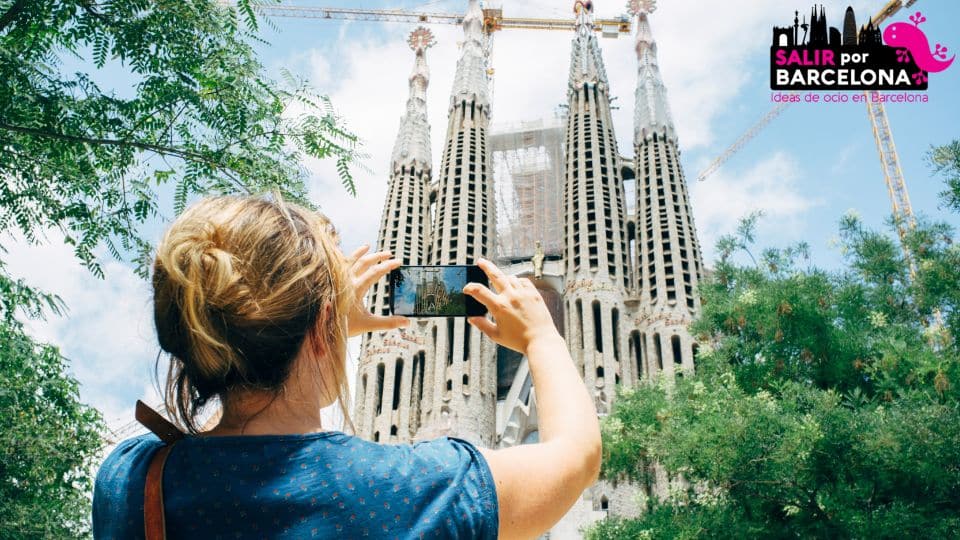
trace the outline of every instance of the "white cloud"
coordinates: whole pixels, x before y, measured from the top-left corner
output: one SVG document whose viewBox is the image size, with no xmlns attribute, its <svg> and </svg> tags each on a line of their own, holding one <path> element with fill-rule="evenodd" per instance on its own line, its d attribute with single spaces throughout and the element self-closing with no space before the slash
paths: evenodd
<svg viewBox="0 0 960 540">
<path fill-rule="evenodd" d="M 760 232 L 776 230 L 778 235 L 794 234 L 801 226 L 801 216 L 818 203 L 804 195 L 797 183 L 801 173 L 799 162 L 783 152 L 776 152 L 738 175 L 722 168 L 705 182 L 695 182 L 690 185 L 692 204 L 695 209 L 696 225 L 705 260 L 713 260 L 715 242 L 719 236 L 733 232 L 741 218 L 754 211 L 763 211 L 765 216 L 759 227 Z"/>
<path fill-rule="evenodd" d="M 59 346 L 63 355 L 70 360 L 70 371 L 81 383 L 80 392 L 81 400 L 100 409 L 109 425 L 133 419 L 132 411 L 135 399 L 152 398 L 144 388 L 149 386 L 158 349 L 152 322 L 149 284 L 134 274 L 127 265 L 111 260 L 101 261 L 107 279 L 99 280 L 79 264 L 70 246 L 64 244 L 59 236 L 51 234 L 49 244 L 34 246 L 13 239 L 3 245 L 10 250 L 4 258 L 12 275 L 23 277 L 29 284 L 45 291 L 57 294 L 65 301 L 69 311 L 62 317 L 52 315 L 45 321 L 27 321 L 27 330 L 38 340 Z"/>
</svg>

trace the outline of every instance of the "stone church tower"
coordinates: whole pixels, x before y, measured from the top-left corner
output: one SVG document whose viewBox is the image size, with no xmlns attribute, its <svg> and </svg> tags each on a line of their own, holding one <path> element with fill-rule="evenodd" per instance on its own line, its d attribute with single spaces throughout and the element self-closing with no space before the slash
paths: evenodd
<svg viewBox="0 0 960 540">
<path fill-rule="evenodd" d="M 616 387 L 625 377 L 630 362 L 625 362 L 626 340 L 624 330 L 628 321 L 625 306 L 629 276 L 626 227 L 626 213 L 619 159 L 610 106 L 609 84 L 594 29 L 592 8 L 580 7 L 577 14 L 576 36 L 572 44 L 568 90 L 569 115 L 566 126 L 566 169 L 563 195 L 564 213 L 565 310 L 567 314 L 567 342 L 600 413 L 607 413 Z"/>
<path fill-rule="evenodd" d="M 463 22 L 464 40 L 449 103 L 449 120 L 436 190 L 436 216 L 432 236 L 432 248 L 428 259 L 430 265 L 473 265 L 481 257 L 491 257 L 495 231 L 491 169 L 487 141 L 490 112 L 488 69 L 483 13 L 477 0 L 470 0 Z M 459 437 L 484 446 L 494 445 L 496 396 L 496 345 L 466 322 L 465 318 L 431 319 L 426 330 L 430 353 L 428 361 L 425 400 L 423 404 L 424 437 L 443 434 Z"/>
<path fill-rule="evenodd" d="M 637 332 L 631 335 L 631 349 L 636 355 L 643 377 L 653 377 L 661 373 L 672 379 L 675 374 L 693 373 L 696 346 L 687 329 L 700 310 L 700 299 L 696 290 L 704 272 L 686 183 L 680 160 L 678 141 L 657 61 L 657 47 L 652 35 L 647 12 L 642 10 L 637 13 L 636 48 L 638 60 L 634 139 L 636 186 L 636 240 L 634 266 L 635 283 L 634 288 L 639 298 L 635 323 Z"/>
<path fill-rule="evenodd" d="M 416 55 L 414 68 L 409 80 L 410 92 L 392 157 L 387 199 L 383 211 L 377 249 L 390 251 L 405 265 L 422 265 L 427 263 L 427 248 L 430 231 L 429 198 L 432 166 L 426 96 L 429 79 L 429 69 L 426 62 L 426 50 L 433 45 L 433 35 L 428 29 L 420 27 L 410 35 L 409 43 Z M 379 442 L 408 442 L 420 426 L 420 406 L 424 390 L 424 373 L 426 366 L 425 340 L 418 332 L 402 329 L 363 336 L 362 351 L 359 366 L 354 416 L 357 435 Z M 374 312 L 389 314 L 389 294 L 387 278 L 373 285 L 369 297 L 369 306 Z"/>
<path fill-rule="evenodd" d="M 496 259 L 498 235 L 507 234 L 528 243 L 497 260 L 504 272 L 533 279 L 549 307 L 600 415 L 610 412 L 617 386 L 693 374 L 697 346 L 687 328 L 701 310 L 697 287 L 703 277 L 703 267 L 675 130 L 648 17 L 653 0 L 631 0 L 631 14 L 636 17 L 637 80 L 633 158 L 620 156 L 614 132 L 609 83 L 596 34 L 591 1 L 577 0 L 567 93 L 567 113 L 562 126 L 529 123 L 487 139 L 491 112 L 484 14 L 477 0 L 471 0 L 463 21 L 464 39 L 449 103 L 447 131 L 434 183 L 425 99 L 429 75 L 424 54 L 433 41 L 428 29 L 417 29 L 409 42 L 416 55 L 408 102 L 392 158 L 387 200 L 384 206 L 378 248 L 390 250 L 407 265 L 471 265 L 481 257 Z M 486 447 L 505 447 L 539 441 L 536 392 L 526 359 L 491 342 L 462 318 L 417 319 L 409 329 L 364 335 L 358 375 L 354 415 L 358 435 L 381 443 L 406 443 L 447 434 Z M 611 514 L 627 516 L 638 513 L 637 494 L 663 493 L 669 481 L 659 468 L 650 486 L 604 480 L 591 487 L 549 534 L 550 538 L 578 538 L 580 527 Z M 493 154 L 513 156 L 514 191 L 498 195 L 516 198 L 526 222 L 532 219 L 525 210 L 555 215 L 558 226 L 533 228 L 504 219 L 503 232 L 496 229 Z M 373 287 L 368 302 L 374 311 L 387 313 L 389 292 L 385 279 Z M 635 191 L 626 194 L 624 179 L 635 178 Z M 634 215 L 627 214 L 627 197 L 636 202 Z M 542 208 L 547 200 L 556 200 L 545 212 Z M 546 254 L 541 246 L 556 246 Z"/>
</svg>

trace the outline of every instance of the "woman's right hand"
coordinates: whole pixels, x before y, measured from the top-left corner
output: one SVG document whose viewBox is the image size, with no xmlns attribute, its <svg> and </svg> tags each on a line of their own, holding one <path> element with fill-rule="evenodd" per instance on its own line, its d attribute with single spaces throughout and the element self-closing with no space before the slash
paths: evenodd
<svg viewBox="0 0 960 540">
<path fill-rule="evenodd" d="M 482 269 L 497 292 L 492 291 L 482 284 L 471 283 L 464 287 L 464 292 L 486 306 L 495 321 L 491 321 L 485 317 L 472 317 L 467 320 L 497 343 L 526 355 L 531 343 L 541 339 L 553 339 L 560 338 L 549 311 L 540 293 L 529 279 L 506 275 L 491 262 L 485 259 L 479 259 L 478 266 Z"/>
</svg>

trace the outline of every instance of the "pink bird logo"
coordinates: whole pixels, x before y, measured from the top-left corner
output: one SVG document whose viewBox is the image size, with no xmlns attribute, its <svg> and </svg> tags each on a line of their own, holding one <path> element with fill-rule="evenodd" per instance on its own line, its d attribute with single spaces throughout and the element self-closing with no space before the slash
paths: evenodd
<svg viewBox="0 0 960 540">
<path fill-rule="evenodd" d="M 921 71 L 913 75 L 914 82 L 919 85 L 927 80 L 926 73 L 934 73 L 943 71 L 949 68 L 955 59 L 955 55 L 947 59 L 948 48 L 937 42 L 932 52 L 926 35 L 918 26 L 927 20 L 919 11 L 909 17 L 913 25 L 903 22 L 898 22 L 889 25 L 884 32 L 883 39 L 886 45 L 906 50 L 899 50 L 897 56 L 899 62 L 909 62 L 911 56 Z"/>
</svg>

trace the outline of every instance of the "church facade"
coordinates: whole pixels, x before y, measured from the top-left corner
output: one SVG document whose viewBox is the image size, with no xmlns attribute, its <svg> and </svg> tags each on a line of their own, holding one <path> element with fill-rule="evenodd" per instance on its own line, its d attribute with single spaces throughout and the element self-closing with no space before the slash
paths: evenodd
<svg viewBox="0 0 960 540">
<path fill-rule="evenodd" d="M 618 386 L 693 374 L 697 345 L 687 329 L 701 308 L 697 288 L 704 270 L 677 138 L 644 1 L 633 3 L 638 76 L 634 112 L 634 159 L 625 158 L 618 148 L 613 126 L 609 85 L 589 2 L 577 2 L 576 32 L 572 41 L 563 142 L 561 246 L 556 256 L 544 257 L 540 250 L 527 260 L 496 261 L 509 273 L 532 279 L 547 301 L 600 415 L 609 414 Z M 353 415 L 358 436 L 384 443 L 408 443 L 443 435 L 457 436 L 484 447 L 504 447 L 538 441 L 536 394 L 525 359 L 496 345 L 461 318 L 417 319 L 409 328 L 363 336 Z M 448 123 L 439 168 L 433 169 L 425 100 L 429 77 L 425 53 L 433 41 L 428 30 L 418 28 L 409 39 L 415 55 L 408 102 L 392 157 L 388 193 L 382 216 L 377 249 L 392 251 L 406 265 L 474 264 L 479 257 L 495 260 L 497 221 L 488 133 L 491 111 L 482 11 L 477 0 L 471 0 L 463 22 L 464 38 L 448 109 Z M 662 488 L 603 481 L 589 489 L 549 537 L 578 538 L 580 526 L 610 514 L 633 515 L 638 511 L 636 495 Z M 373 287 L 368 300 L 371 309 L 387 314 L 389 291 L 385 279 Z M 634 190 L 624 187 L 627 178 L 634 180 Z M 635 211 L 628 213 L 628 196 Z"/>
</svg>

